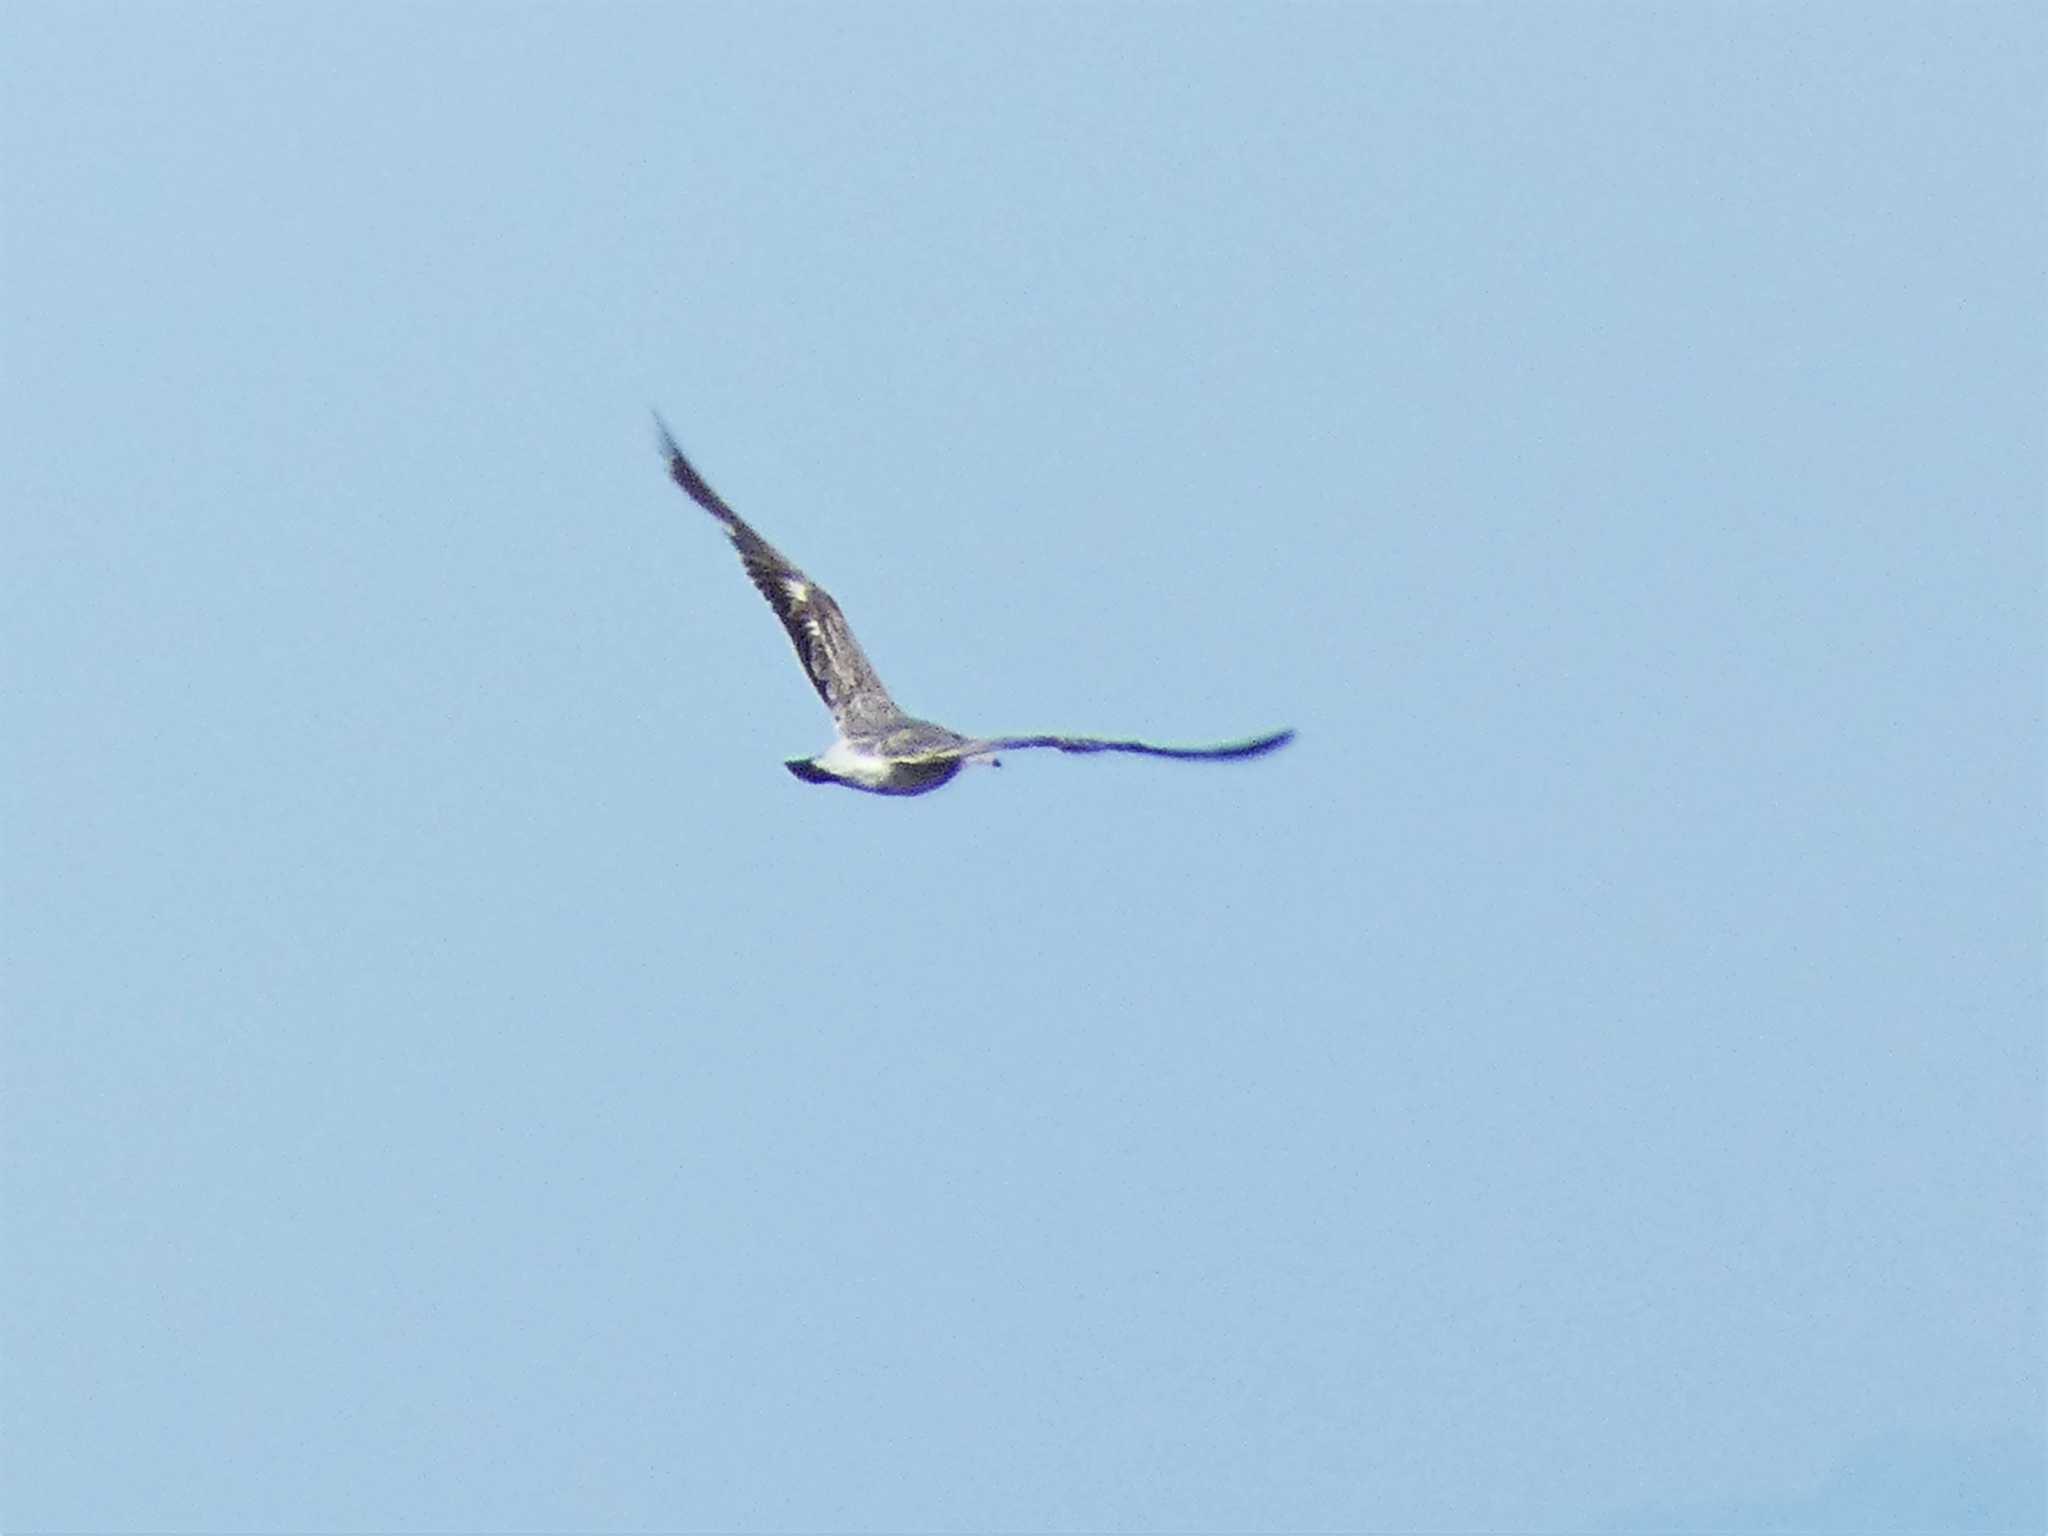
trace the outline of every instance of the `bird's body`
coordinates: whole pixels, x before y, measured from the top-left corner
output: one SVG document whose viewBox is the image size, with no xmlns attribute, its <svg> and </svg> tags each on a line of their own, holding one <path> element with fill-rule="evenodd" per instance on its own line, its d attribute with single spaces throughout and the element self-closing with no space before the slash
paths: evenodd
<svg viewBox="0 0 2048 1536">
<path fill-rule="evenodd" d="M 807 782 L 834 782 L 882 794 L 917 794 L 938 788 L 957 774 L 972 758 L 968 750 L 975 744 L 942 727 L 905 717 L 901 724 L 871 735 L 841 736 L 814 759 L 790 759 L 785 766 Z"/>
<path fill-rule="evenodd" d="M 703 481 L 657 416 L 661 445 L 673 480 L 726 528 L 749 577 L 779 617 L 807 674 L 838 726 L 836 741 L 815 757 L 789 760 L 785 766 L 806 783 L 835 783 L 879 794 L 914 795 L 940 787 L 970 762 L 998 763 L 1000 751 L 1045 748 L 1077 753 L 1118 752 L 1184 759 L 1231 759 L 1259 755 L 1285 744 L 1294 735 L 1290 729 L 1239 742 L 1192 748 L 1163 747 L 1137 741 L 1047 735 L 977 739 L 905 714 L 890 697 L 832 597 L 771 546 Z"/>
</svg>

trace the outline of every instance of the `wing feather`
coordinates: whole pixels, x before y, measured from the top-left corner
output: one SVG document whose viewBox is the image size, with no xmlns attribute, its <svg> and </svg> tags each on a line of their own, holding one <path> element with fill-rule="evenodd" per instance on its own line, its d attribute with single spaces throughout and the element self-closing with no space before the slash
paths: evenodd
<svg viewBox="0 0 2048 1536">
<path fill-rule="evenodd" d="M 747 575 L 781 622 L 810 681 L 841 727 L 868 727 L 901 715 L 858 643 L 835 599 L 764 539 L 713 490 L 686 457 L 657 414 L 656 425 L 671 477 L 688 495 L 722 524 L 738 552 Z"/>
<path fill-rule="evenodd" d="M 986 744 L 999 750 L 1049 748 L 1071 753 L 1119 752 L 1185 760 L 1250 758 L 1275 750 L 1293 739 L 1295 733 L 1291 728 L 1239 741 L 1194 747 L 1169 747 L 1139 741 L 1053 735 L 1026 736 L 994 739 Z"/>
</svg>

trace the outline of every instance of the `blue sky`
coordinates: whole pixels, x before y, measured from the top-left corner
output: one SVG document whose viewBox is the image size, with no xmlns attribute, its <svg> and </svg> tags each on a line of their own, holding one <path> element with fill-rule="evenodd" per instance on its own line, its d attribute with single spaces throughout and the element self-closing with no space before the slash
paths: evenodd
<svg viewBox="0 0 2048 1536">
<path fill-rule="evenodd" d="M 0 24 L 0 346 L 7 431 L 0 663 L 4 691 L 5 1523 L 10 1530 L 1737 1529 L 2030 1526 L 2043 1509 L 2044 85 L 2042 23 L 2021 7 L 269 8 L 11 6 Z M 1194 741 L 1294 725 L 1287 752 L 1223 767 L 1031 754 L 908 802 L 799 785 L 779 762 L 824 746 L 830 725 L 715 528 L 663 479 L 648 410 L 658 406 L 727 498 L 839 597 L 899 700 L 965 731 L 1078 730 Z"/>
</svg>

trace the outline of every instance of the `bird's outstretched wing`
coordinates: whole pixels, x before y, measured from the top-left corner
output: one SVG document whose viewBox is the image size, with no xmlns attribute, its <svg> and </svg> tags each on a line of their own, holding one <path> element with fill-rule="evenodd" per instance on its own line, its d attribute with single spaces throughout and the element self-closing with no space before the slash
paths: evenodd
<svg viewBox="0 0 2048 1536">
<path fill-rule="evenodd" d="M 1167 747 L 1139 741 L 1053 735 L 1042 735 L 992 739 L 985 746 L 999 750 L 1050 748 L 1072 753 L 1121 752 L 1176 759 L 1219 760 L 1250 758 L 1277 749 L 1293 739 L 1295 731 L 1287 729 L 1244 740 L 1198 747 Z"/>
<path fill-rule="evenodd" d="M 670 475 L 685 492 L 723 525 L 739 554 L 747 574 L 780 619 L 809 678 L 842 730 L 874 725 L 901 715 L 858 643 L 835 600 L 766 541 L 713 490 L 684 455 L 658 414 L 654 419 Z"/>
</svg>

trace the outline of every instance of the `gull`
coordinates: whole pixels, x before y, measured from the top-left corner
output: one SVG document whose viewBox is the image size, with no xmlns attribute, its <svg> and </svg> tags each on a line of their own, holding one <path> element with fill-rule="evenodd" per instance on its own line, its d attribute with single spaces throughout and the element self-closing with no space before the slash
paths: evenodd
<svg viewBox="0 0 2048 1536">
<path fill-rule="evenodd" d="M 767 542 L 714 491 L 685 456 L 658 414 L 654 420 L 671 477 L 696 503 L 721 523 L 736 549 L 747 574 L 779 618 L 809 679 L 836 723 L 837 739 L 818 756 L 787 760 L 787 770 L 806 783 L 834 783 L 872 793 L 896 795 L 924 794 L 950 781 L 969 762 L 1000 766 L 1000 752 L 1044 748 L 1070 753 L 1120 752 L 1183 760 L 1230 760 L 1256 757 L 1286 744 L 1295 735 L 1291 728 L 1239 741 L 1196 747 L 1168 747 L 1140 741 L 1061 735 L 970 737 L 904 713 L 889 695 L 833 598 Z"/>
</svg>

